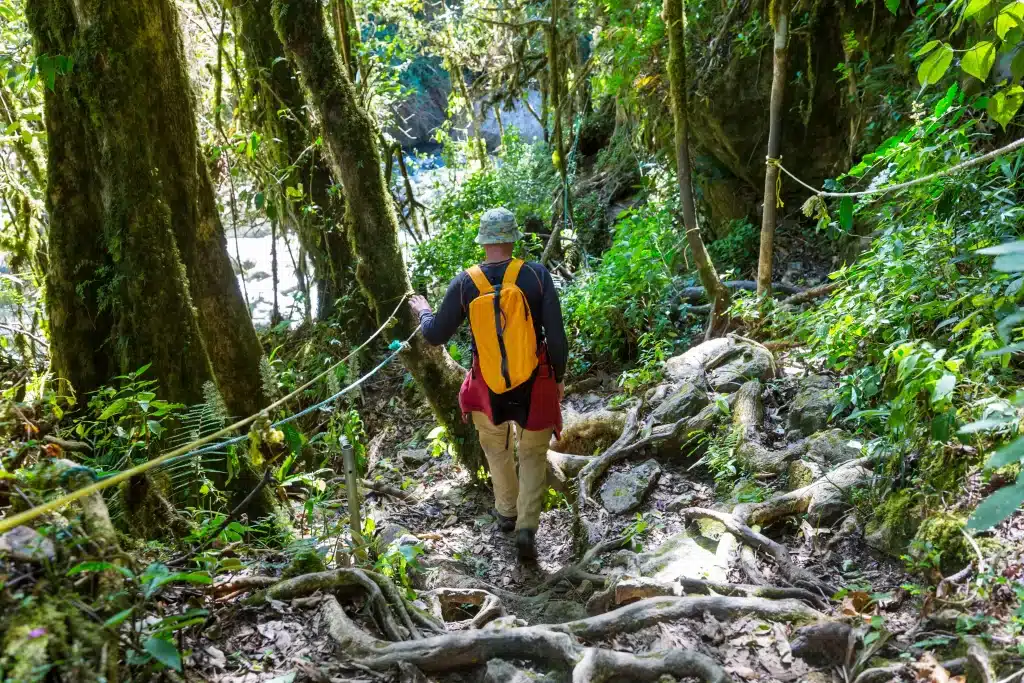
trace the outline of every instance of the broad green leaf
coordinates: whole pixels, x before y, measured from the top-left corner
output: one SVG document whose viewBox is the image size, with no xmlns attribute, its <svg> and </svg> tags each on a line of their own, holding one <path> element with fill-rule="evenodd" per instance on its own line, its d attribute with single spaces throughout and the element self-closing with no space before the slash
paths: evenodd
<svg viewBox="0 0 1024 683">
<path fill-rule="evenodd" d="M 119 566 L 109 562 L 93 561 L 81 562 L 67 571 L 67 576 L 74 576 L 81 573 L 88 572 L 98 572 L 110 570 L 114 570 L 129 578 L 133 578 L 133 573 L 127 568 Z"/>
<path fill-rule="evenodd" d="M 839 222 L 844 231 L 851 232 L 853 225 L 853 200 L 849 197 L 845 197 L 841 199 L 839 211 Z"/>
<path fill-rule="evenodd" d="M 1004 7 L 1000 13 L 996 17 L 994 26 L 997 34 L 1001 40 L 1005 39 L 1007 32 L 1024 24 L 1024 2 L 1015 2 Z"/>
<path fill-rule="evenodd" d="M 897 15 L 900 4 L 900 0 L 885 0 L 885 6 L 894 16 Z"/>
<path fill-rule="evenodd" d="M 1002 272 L 1007 272 L 1014 273 L 1024 271 L 1024 254 L 1020 253 L 1002 255 L 996 258 L 993 263 L 993 269 Z"/>
<path fill-rule="evenodd" d="M 989 418 L 972 422 L 962 427 L 959 431 L 960 434 L 971 434 L 990 431 L 1003 428 L 1012 423 L 1012 421 L 1007 419 L 999 419 Z"/>
<path fill-rule="evenodd" d="M 426 437 L 429 440 L 433 440 L 438 438 L 444 434 L 446 430 L 444 426 L 440 425 L 437 426 L 428 433 Z"/>
<path fill-rule="evenodd" d="M 105 621 L 103 625 L 106 628 L 114 628 L 122 623 L 131 615 L 135 608 L 129 608 L 114 615 Z"/>
<path fill-rule="evenodd" d="M 981 502 L 968 521 L 967 528 L 971 530 L 987 530 L 997 525 L 1015 512 L 1024 500 L 1024 483 L 1018 481 L 1016 484 L 999 489 Z"/>
<path fill-rule="evenodd" d="M 1024 253 L 1024 240 L 1016 240 L 1018 241 L 1006 242 L 998 245 L 977 250 L 976 253 L 983 255 L 991 255 L 996 256 L 1011 253 Z"/>
<path fill-rule="evenodd" d="M 991 97 L 986 107 L 987 113 L 1005 129 L 1007 124 L 1011 121 L 1024 102 L 1024 88 L 1018 85 L 1013 85 L 1002 90 Z"/>
<path fill-rule="evenodd" d="M 918 80 L 922 87 L 936 83 L 941 79 L 948 69 L 952 62 L 954 54 L 952 47 L 947 44 L 943 43 L 940 47 L 930 52 L 918 69 L 917 75 Z"/>
<path fill-rule="evenodd" d="M 170 641 L 154 637 L 150 637 L 144 644 L 144 650 L 148 653 L 155 659 L 168 668 L 181 672 L 181 657 L 175 645 Z"/>
<path fill-rule="evenodd" d="M 1017 439 L 993 453 L 984 466 L 988 469 L 996 469 L 1017 463 L 1024 457 L 1024 436 Z"/>
<path fill-rule="evenodd" d="M 147 425 L 150 431 L 155 435 L 160 436 L 165 430 L 159 421 L 155 420 L 148 420 Z"/>
<path fill-rule="evenodd" d="M 969 19 L 983 10 L 990 4 L 991 0 L 970 0 L 963 15 L 965 19 Z"/>
<path fill-rule="evenodd" d="M 927 43 L 919 50 L 914 54 L 914 57 L 922 57 L 940 45 L 942 41 L 936 40 L 932 40 Z"/>
<path fill-rule="evenodd" d="M 984 82 L 987 78 L 995 61 L 996 50 L 994 45 L 988 41 L 981 41 L 968 50 L 961 59 L 960 65 L 962 70 Z"/>
<path fill-rule="evenodd" d="M 1019 79 L 1024 78 L 1024 49 L 1019 49 L 1013 57 L 1010 68 L 1013 79 Z"/>
<path fill-rule="evenodd" d="M 119 398 L 109 405 L 101 414 L 98 419 L 102 421 L 118 415 L 124 411 L 127 405 L 127 400 L 123 398 Z"/>
<path fill-rule="evenodd" d="M 945 373 L 936 383 L 934 387 L 931 399 L 933 404 L 938 403 L 951 395 L 956 385 L 956 376 L 951 373 Z"/>
</svg>

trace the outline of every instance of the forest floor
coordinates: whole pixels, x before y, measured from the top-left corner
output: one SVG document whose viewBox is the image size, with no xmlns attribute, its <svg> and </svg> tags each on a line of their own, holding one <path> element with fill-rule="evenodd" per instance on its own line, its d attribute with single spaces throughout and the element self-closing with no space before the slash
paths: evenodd
<svg viewBox="0 0 1024 683">
<path fill-rule="evenodd" d="M 1019 514 L 999 529 L 1003 547 L 1019 550 L 982 558 L 945 580 L 937 569 L 911 567 L 869 548 L 857 516 L 848 510 L 815 519 L 806 504 L 771 514 L 765 525 L 794 566 L 783 567 L 773 549 L 743 536 L 759 532 L 756 524 L 737 529 L 692 511 L 709 510 L 727 517 L 744 488 L 717 485 L 708 468 L 678 455 L 678 448 L 640 450 L 610 464 L 606 475 L 636 480 L 641 462 L 656 457 L 662 472 L 624 515 L 586 504 L 582 528 L 564 496 L 552 494 L 538 534 L 539 562 L 524 566 L 515 561 L 513 534 L 500 532 L 490 512 L 494 501 L 487 487 L 475 482 L 441 447 L 435 456 L 424 436 L 434 423 L 418 402 L 399 399 L 402 376 L 396 371 L 366 389 L 363 412 L 371 438 L 367 478 L 400 490 L 402 495 L 369 492 L 363 503 L 364 518 L 375 519 L 376 553 L 396 559 L 395 548 L 415 547 L 407 578 L 420 597 L 407 607 L 432 612 L 449 636 L 398 629 L 414 648 L 417 635 L 429 638 L 431 647 L 395 651 L 393 666 L 386 666 L 387 619 L 370 591 L 331 591 L 309 586 L 276 599 L 271 589 L 254 602 L 238 576 L 278 576 L 289 560 L 283 553 L 249 554 L 243 574 L 219 578 L 213 589 L 212 629 L 187 637 L 186 679 L 254 683 L 258 681 L 495 681 L 564 680 L 571 669 L 573 681 L 655 680 L 659 673 L 689 674 L 706 680 L 722 680 L 689 661 L 669 663 L 664 653 L 701 653 L 721 665 L 725 676 L 734 680 L 869 683 L 882 680 L 965 681 L 997 681 L 995 670 L 1020 669 L 1019 654 L 1003 651 L 1014 642 L 1006 629 L 1011 598 L 975 576 L 1020 578 L 1024 517 Z M 759 434 L 746 436 L 766 453 L 781 453 L 797 435 L 786 428 L 790 405 L 808 373 L 792 351 L 757 395 Z M 580 415 L 607 418 L 610 405 L 624 411 L 631 403 L 599 390 L 568 396 L 569 432 Z M 562 624 L 586 643 L 586 649 L 552 654 L 560 648 L 525 626 Z M 570 437 L 581 456 L 615 450 L 600 422 Z M 758 475 L 752 518 L 786 493 L 786 477 Z M 612 650 L 648 656 L 660 669 L 630 669 L 638 664 L 597 657 Z M 701 581 L 712 581 L 719 596 L 686 608 L 685 601 L 700 601 Z M 730 397 L 733 423 L 741 424 L 743 390 Z M 600 552 L 578 565 L 580 543 Z M 749 584 L 782 587 L 768 598 Z M 335 592 L 349 617 L 339 622 Z M 379 640 L 361 644 L 355 628 Z M 475 632 L 495 640 L 457 640 Z M 729 552 L 730 530 L 741 539 Z M 659 602 L 659 596 L 677 596 L 678 603 Z M 179 599 L 195 599 L 194 591 L 182 590 Z M 841 463 L 831 473 L 854 470 Z M 333 515 L 348 514 L 340 502 Z M 516 642 L 518 632 L 534 639 Z M 377 570 L 395 569 L 378 561 Z"/>
</svg>

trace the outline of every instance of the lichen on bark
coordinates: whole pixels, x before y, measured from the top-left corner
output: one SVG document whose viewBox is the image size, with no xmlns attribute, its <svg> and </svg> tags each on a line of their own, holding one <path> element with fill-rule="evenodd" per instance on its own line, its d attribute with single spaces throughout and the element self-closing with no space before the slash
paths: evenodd
<svg viewBox="0 0 1024 683">
<path fill-rule="evenodd" d="M 397 324 L 390 334 L 399 338 L 411 337 L 409 349 L 402 353 L 402 359 L 426 397 L 438 421 L 445 426 L 464 464 L 474 473 L 483 463 L 472 426 L 460 419 L 457 393 L 466 372 L 441 348 L 428 345 L 419 334 L 413 335 L 418 323 L 409 307 L 400 305 L 412 290 L 398 244 L 398 225 L 394 206 L 383 176 L 377 128 L 370 116 L 359 104 L 347 70 L 343 68 L 325 29 L 322 7 L 314 0 L 274 0 L 273 13 L 278 32 L 291 59 L 298 69 L 311 104 L 319 114 L 323 127 L 325 144 L 334 174 L 342 183 L 348 203 L 346 218 L 354 252 L 358 259 L 356 277 L 380 324 L 385 323 L 397 305 Z"/>
</svg>

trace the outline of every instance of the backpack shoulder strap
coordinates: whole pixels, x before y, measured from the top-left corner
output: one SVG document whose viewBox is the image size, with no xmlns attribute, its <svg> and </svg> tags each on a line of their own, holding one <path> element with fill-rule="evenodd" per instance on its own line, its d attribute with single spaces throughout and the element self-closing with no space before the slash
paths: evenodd
<svg viewBox="0 0 1024 683">
<path fill-rule="evenodd" d="M 503 286 L 515 285 L 519 274 L 524 264 L 523 260 L 515 258 L 511 260 L 511 261 L 507 267 L 502 282 Z"/>
<path fill-rule="evenodd" d="M 478 295 L 484 295 L 493 292 L 494 288 L 485 275 L 479 265 L 474 265 L 466 271 L 478 289 Z"/>
</svg>

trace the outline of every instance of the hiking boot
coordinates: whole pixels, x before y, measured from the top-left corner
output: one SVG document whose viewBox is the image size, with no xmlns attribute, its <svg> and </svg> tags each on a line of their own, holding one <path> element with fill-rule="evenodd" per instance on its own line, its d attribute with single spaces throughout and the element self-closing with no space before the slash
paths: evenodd
<svg viewBox="0 0 1024 683">
<path fill-rule="evenodd" d="M 536 529 L 518 529 L 516 541 L 517 552 L 519 560 L 524 562 L 529 561 L 535 561 L 537 557 L 536 540 Z"/>
<path fill-rule="evenodd" d="M 492 513 L 497 520 L 499 530 L 503 532 L 510 532 L 515 529 L 516 517 L 507 517 L 500 514 L 496 509 L 492 509 Z"/>
</svg>

